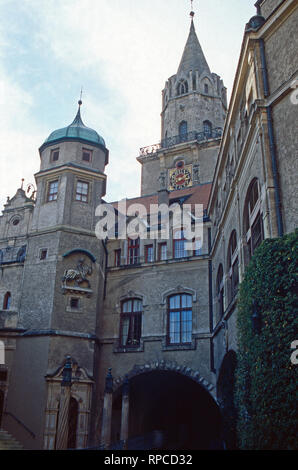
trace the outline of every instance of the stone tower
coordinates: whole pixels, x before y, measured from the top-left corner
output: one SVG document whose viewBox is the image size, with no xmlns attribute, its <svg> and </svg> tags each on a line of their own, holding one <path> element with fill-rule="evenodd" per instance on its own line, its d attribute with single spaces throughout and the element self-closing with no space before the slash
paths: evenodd
<svg viewBox="0 0 298 470">
<path fill-rule="evenodd" d="M 40 170 L 35 176 L 37 188 L 33 217 L 28 227 L 26 259 L 22 266 L 21 284 L 14 289 L 21 292 L 18 304 L 18 327 L 23 333 L 17 342 L 14 362 L 23 366 L 13 370 L 10 379 L 10 391 L 7 407 L 16 410 L 16 416 L 38 435 L 38 439 L 30 439 L 29 433 L 19 437 L 27 447 L 53 449 L 57 444 L 58 435 L 65 440 L 59 417 L 59 407 L 61 392 L 62 371 L 69 355 L 75 384 L 71 386 L 70 405 L 77 410 L 76 417 L 82 424 L 76 438 L 76 446 L 83 447 L 87 445 L 87 436 L 90 423 L 89 418 L 93 385 L 94 362 L 96 355 L 96 344 L 97 312 L 101 310 L 104 285 L 105 246 L 95 236 L 95 210 L 105 193 L 106 182 L 105 167 L 108 162 L 108 152 L 103 139 L 97 132 L 85 126 L 82 120 L 79 107 L 76 117 L 69 126 L 52 132 L 40 148 Z M 72 447 L 72 436 L 67 437 L 63 447 Z M 28 402 L 26 407 L 15 404 Z"/>
<path fill-rule="evenodd" d="M 161 132 L 161 142 L 156 145 L 142 148 L 138 160 L 142 165 L 142 195 L 153 193 L 161 189 L 175 190 L 212 181 L 220 140 L 225 120 L 227 105 L 226 89 L 223 82 L 217 74 L 211 73 L 197 36 L 192 13 L 191 24 L 189 34 L 177 73 L 169 78 L 162 93 Z"/>
</svg>

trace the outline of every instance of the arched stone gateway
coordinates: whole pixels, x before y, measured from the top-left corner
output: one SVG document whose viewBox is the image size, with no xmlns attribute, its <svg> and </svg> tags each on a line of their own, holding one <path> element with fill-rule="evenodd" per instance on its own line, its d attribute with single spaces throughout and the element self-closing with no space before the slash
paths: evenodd
<svg viewBox="0 0 298 470">
<path fill-rule="evenodd" d="M 202 376 L 198 370 L 194 370 L 187 366 L 181 366 L 174 361 L 168 362 L 163 360 L 140 365 L 135 365 L 132 370 L 123 376 L 119 377 L 114 380 L 114 391 L 121 387 L 126 377 L 130 379 L 138 375 L 149 372 L 158 370 L 167 371 L 173 371 L 177 373 L 187 377 L 191 379 L 199 384 L 209 392 L 213 397 L 216 401 L 216 395 L 215 386 L 209 382 Z"/>
<path fill-rule="evenodd" d="M 168 363 L 164 362 L 135 366 L 126 377 L 119 377 L 114 380 L 112 421 L 111 439 L 112 447 L 117 447 L 117 442 L 124 440 L 123 429 L 127 430 L 125 435 L 126 447 L 131 450 L 146 449 L 184 450 L 205 449 L 222 449 L 222 431 L 220 410 L 210 391 L 214 391 L 214 387 L 200 376 L 199 372 L 195 371 L 188 367 L 181 367 L 174 363 Z M 124 415 L 127 422 L 123 423 Z M 127 386 L 127 378 L 129 383 L 129 390 Z M 129 400 L 129 413 L 127 410 Z"/>
</svg>

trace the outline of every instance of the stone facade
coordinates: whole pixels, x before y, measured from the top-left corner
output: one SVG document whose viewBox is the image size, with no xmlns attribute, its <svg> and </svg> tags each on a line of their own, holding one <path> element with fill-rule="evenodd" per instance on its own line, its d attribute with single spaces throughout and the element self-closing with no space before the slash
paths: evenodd
<svg viewBox="0 0 298 470">
<path fill-rule="evenodd" d="M 28 449 L 55 449 L 63 441 L 66 447 L 108 446 L 119 441 L 128 448 L 147 446 L 169 449 L 197 448 L 212 449 L 235 446 L 233 439 L 227 438 L 219 417 L 227 395 L 233 395 L 233 384 L 222 386 L 224 375 L 233 373 L 237 348 L 237 291 L 250 257 L 264 238 L 281 236 L 294 230 L 297 225 L 297 136 L 295 126 L 297 110 L 293 94 L 297 77 L 296 29 L 298 9 L 295 0 L 277 1 L 257 1 L 259 13 L 247 23 L 229 108 L 227 113 L 226 90 L 219 76 L 211 72 L 196 35 L 193 20 L 177 74 L 169 78 L 164 88 L 161 118 L 161 143 L 141 149 L 138 160 L 142 167 L 141 196 L 125 201 L 127 212 L 116 201 L 110 206 L 117 209 L 118 230 L 121 217 L 128 227 L 141 206 L 148 212 L 139 214 L 139 223 L 147 228 L 147 237 L 134 240 L 129 237 L 101 240 L 94 234 L 98 222 L 97 207 L 104 201 L 106 182 L 105 167 L 108 163 L 108 151 L 101 137 L 83 125 L 79 112 L 71 126 L 54 132 L 40 148 L 41 170 L 35 175 L 37 191 L 29 196 L 21 187 L 12 199 L 8 199 L 0 220 L 0 339 L 5 344 L 5 365 L 0 365 L 0 402 L 3 427 Z M 201 231 L 192 247 L 186 247 L 183 232 L 177 228 L 173 214 L 168 220 L 169 233 L 161 235 L 164 220 L 147 218 L 151 205 L 187 208 L 193 223 L 200 219 Z M 149 229 L 158 235 L 150 239 Z M 152 444 L 158 435 L 162 442 Z M 194 210 L 199 204 L 201 211 L 199 215 Z"/>
</svg>

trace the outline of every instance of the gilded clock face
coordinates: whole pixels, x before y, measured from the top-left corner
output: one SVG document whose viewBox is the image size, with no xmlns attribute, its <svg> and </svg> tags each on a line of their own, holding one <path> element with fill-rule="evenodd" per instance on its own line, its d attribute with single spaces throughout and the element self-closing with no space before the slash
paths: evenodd
<svg viewBox="0 0 298 470">
<path fill-rule="evenodd" d="M 176 164 L 176 168 L 174 169 L 169 170 L 169 190 L 182 189 L 188 187 L 192 185 L 192 165 L 186 165 L 185 166 L 184 161 L 178 161 Z"/>
</svg>

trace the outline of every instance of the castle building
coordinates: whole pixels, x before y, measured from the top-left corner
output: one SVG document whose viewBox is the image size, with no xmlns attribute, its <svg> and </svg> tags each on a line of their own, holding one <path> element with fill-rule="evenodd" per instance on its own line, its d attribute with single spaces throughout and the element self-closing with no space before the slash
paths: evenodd
<svg viewBox="0 0 298 470">
<path fill-rule="evenodd" d="M 190 30 L 177 72 L 168 79 L 162 92 L 161 137 L 160 143 L 141 148 L 137 160 L 142 166 L 140 196 L 108 205 L 114 211 L 116 235 L 102 238 L 98 236 L 99 209 L 107 200 L 105 168 L 109 161 L 109 152 L 102 137 L 84 124 L 81 115 L 81 100 L 75 120 L 67 127 L 54 131 L 40 147 L 40 169 L 35 176 L 37 192 L 28 197 L 22 187 L 5 205 L 0 221 L 0 339 L 5 348 L 5 364 L 0 365 L 0 426 L 12 435 L 27 449 L 105 448 L 218 449 L 236 447 L 236 438 L 233 426 L 233 380 L 237 351 L 237 291 L 250 258 L 263 239 L 278 237 L 294 230 L 297 225 L 297 103 L 294 95 L 298 78 L 296 32 L 298 5 L 294 0 L 257 0 L 257 13 L 246 25 L 229 107 L 225 85 L 218 74 L 211 72 L 197 36 L 192 11 Z M 184 225 L 175 225 L 174 208 L 185 211 L 192 229 L 198 222 L 201 231 L 189 243 Z M 143 227 L 142 236 L 130 236 L 134 220 Z M 171 208 L 165 231 L 160 206 Z M 126 236 L 121 236 L 120 224 L 126 228 Z"/>
</svg>

